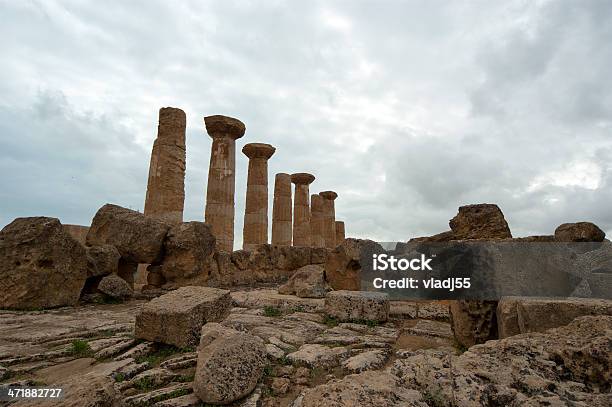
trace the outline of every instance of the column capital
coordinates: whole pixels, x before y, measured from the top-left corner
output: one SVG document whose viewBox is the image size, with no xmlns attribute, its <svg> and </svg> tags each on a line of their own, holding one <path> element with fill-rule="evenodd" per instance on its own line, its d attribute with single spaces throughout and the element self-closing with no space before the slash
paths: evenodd
<svg viewBox="0 0 612 407">
<path fill-rule="evenodd" d="M 291 175 L 291 179 L 292 183 L 299 185 L 308 185 L 314 181 L 315 180 L 315 176 L 311 174 L 307 173 L 295 173 Z"/>
<path fill-rule="evenodd" d="M 323 191 L 318 194 L 325 199 L 331 200 L 335 200 L 338 196 L 338 195 L 336 192 L 332 191 Z"/>
<path fill-rule="evenodd" d="M 248 143 L 242 148 L 242 152 L 250 159 L 255 158 L 261 158 L 268 159 L 275 153 L 276 149 L 272 145 L 263 143 Z"/>
<path fill-rule="evenodd" d="M 210 116 L 204 117 L 205 126 L 208 133 L 212 138 L 226 136 L 235 140 L 242 137 L 244 135 L 246 128 L 244 124 L 240 120 L 222 115 L 214 115 Z"/>
</svg>

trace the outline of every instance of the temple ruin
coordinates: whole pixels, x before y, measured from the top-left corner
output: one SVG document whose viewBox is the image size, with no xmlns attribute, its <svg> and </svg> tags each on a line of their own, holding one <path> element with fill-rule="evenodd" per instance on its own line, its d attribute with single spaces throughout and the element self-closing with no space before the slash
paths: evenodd
<svg viewBox="0 0 612 407">
<path fill-rule="evenodd" d="M 253 248 L 258 245 L 268 243 L 268 160 L 274 153 L 276 149 L 272 146 L 268 144 L 258 143 L 249 143 L 244 146 L 242 151 L 249 159 L 246 196 L 245 211 L 243 229 L 243 249 L 248 250 Z"/>
<path fill-rule="evenodd" d="M 282 246 L 290 246 L 292 242 L 292 202 L 291 179 L 291 175 L 286 173 L 278 173 L 275 177 L 273 205 L 272 226 L 272 244 Z"/>
<path fill-rule="evenodd" d="M 152 148 L 149 170 L 147 189 L 144 210 L 144 214 L 171 223 L 179 223 L 183 221 L 183 213 L 185 193 L 184 188 L 186 161 L 185 131 L 186 127 L 186 117 L 184 112 L 177 108 L 168 107 L 159 109 L 159 117 L 158 132 Z"/>
<path fill-rule="evenodd" d="M 325 247 L 331 249 L 336 247 L 335 205 L 335 200 L 339 195 L 333 191 L 323 191 L 318 194 L 323 198 L 323 235 Z"/>
<path fill-rule="evenodd" d="M 311 247 L 311 243 L 310 209 L 310 202 L 309 186 L 315 179 L 314 175 L 307 173 L 295 173 L 291 175 L 291 183 L 295 184 L 294 195 L 293 235 L 293 246 Z"/>
<path fill-rule="evenodd" d="M 236 119 L 219 115 L 204 117 L 206 129 L 213 141 L 211 150 L 206 199 L 205 222 L 210 225 L 217 240 L 217 247 L 221 250 L 229 252 L 233 251 L 234 231 L 235 203 L 234 199 L 235 191 L 235 167 L 236 163 L 235 146 L 235 141 L 245 135 L 246 128 L 242 122 Z"/>
</svg>

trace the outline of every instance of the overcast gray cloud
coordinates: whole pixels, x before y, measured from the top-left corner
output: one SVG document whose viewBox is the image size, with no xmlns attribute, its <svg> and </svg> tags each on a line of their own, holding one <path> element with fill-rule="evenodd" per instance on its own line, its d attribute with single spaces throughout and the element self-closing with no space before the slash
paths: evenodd
<svg viewBox="0 0 612 407">
<path fill-rule="evenodd" d="M 0 90 L 0 227 L 19 216 L 46 215 L 59 217 L 64 223 L 89 224 L 97 208 L 108 202 L 143 210 L 150 150 L 156 132 L 158 108 L 176 106 L 187 112 L 187 167 L 185 220 L 202 220 L 210 145 L 202 120 L 204 115 L 223 114 L 242 119 L 248 133 L 237 143 L 269 142 L 278 148 L 270 163 L 270 173 L 308 171 L 317 175 L 312 191 L 337 190 L 337 217 L 345 220 L 348 235 L 390 241 L 443 231 L 459 205 L 483 202 L 499 203 L 515 235 L 550 234 L 562 222 L 591 220 L 612 234 L 612 75 L 612 1 L 518 1 L 514 2 L 374 1 L 215 1 L 199 2 L 125 1 L 109 2 L 0 0 L 0 35 L 3 39 Z M 240 246 L 247 162 L 241 154 L 237 164 L 236 246 Z"/>
</svg>

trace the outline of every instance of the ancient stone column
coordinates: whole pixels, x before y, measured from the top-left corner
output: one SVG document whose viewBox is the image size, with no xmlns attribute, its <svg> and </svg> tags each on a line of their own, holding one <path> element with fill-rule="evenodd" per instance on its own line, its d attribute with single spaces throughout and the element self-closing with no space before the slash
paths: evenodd
<svg viewBox="0 0 612 407">
<path fill-rule="evenodd" d="M 336 246 L 342 244 L 342 243 L 345 239 L 345 225 L 343 221 L 335 221 L 335 242 Z"/>
<path fill-rule="evenodd" d="M 304 173 L 296 173 L 291 175 L 291 181 L 295 184 L 294 201 L 293 235 L 293 246 L 302 246 L 309 247 L 311 243 L 310 211 L 309 202 L 309 184 L 313 182 L 315 178 L 312 174 Z"/>
<path fill-rule="evenodd" d="M 324 224 L 324 199 L 320 195 L 316 194 L 311 194 L 311 217 L 310 221 L 311 231 L 311 247 L 325 247 L 325 242 L 323 234 Z"/>
<path fill-rule="evenodd" d="M 244 146 L 242 151 L 249 159 L 244 223 L 243 224 L 243 250 L 250 250 L 258 245 L 268 243 L 268 159 L 275 153 L 275 148 L 269 144 L 257 143 L 249 143 Z"/>
<path fill-rule="evenodd" d="M 204 117 L 206 129 L 213 140 L 212 146 L 208 178 L 207 193 L 205 213 L 205 222 L 210 225 L 212 231 L 216 238 L 216 246 L 218 250 L 229 252 L 233 251 L 235 199 L 235 140 L 242 137 L 245 132 L 245 125 L 237 119 L 219 115 Z"/>
<path fill-rule="evenodd" d="M 153 217 L 172 223 L 179 223 L 183 221 L 184 198 L 184 185 L 186 158 L 185 136 L 186 122 L 185 112 L 177 108 L 167 107 L 160 109 L 157 137 L 154 142 L 151 155 L 147 189 L 144 210 L 145 215 Z"/>
<path fill-rule="evenodd" d="M 292 239 L 292 204 L 291 181 L 291 175 L 284 173 L 278 173 L 275 177 L 274 197 L 273 204 L 272 227 L 272 244 L 282 246 L 290 246 Z"/>
<path fill-rule="evenodd" d="M 334 201 L 338 196 L 336 192 L 332 191 L 323 191 L 318 194 L 323 198 L 323 236 L 325 243 L 325 248 L 335 248 L 336 246 L 335 239 L 336 235 L 335 222 L 335 206 Z"/>
</svg>

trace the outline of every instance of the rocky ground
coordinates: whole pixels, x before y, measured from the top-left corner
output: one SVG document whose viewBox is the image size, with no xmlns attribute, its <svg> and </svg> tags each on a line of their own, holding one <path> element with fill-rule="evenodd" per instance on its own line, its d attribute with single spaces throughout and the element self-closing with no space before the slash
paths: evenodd
<svg viewBox="0 0 612 407">
<path fill-rule="evenodd" d="M 134 300 L 121 304 L 86 305 L 42 311 L 0 311 L 0 372 L 2 384 L 39 385 L 61 385 L 75 394 L 82 394 L 85 400 L 64 399 L 60 405 L 69 405 L 188 406 L 204 405 L 191 393 L 197 356 L 194 348 L 178 348 L 135 339 L 133 332 L 135 316 L 146 300 Z M 445 304 L 403 302 L 394 304 L 391 310 L 392 320 L 384 324 L 362 323 L 340 323 L 323 315 L 324 300 L 281 295 L 273 289 L 232 292 L 234 306 L 222 325 L 251 333 L 265 340 L 269 361 L 262 379 L 253 393 L 237 405 L 289 406 L 304 390 L 363 371 L 383 369 L 392 365 L 399 352 L 430 348 L 449 354 L 458 352 L 454 347 Z"/>
<path fill-rule="evenodd" d="M 455 344 L 448 319 L 447 304 L 439 302 L 392 302 L 388 322 L 379 324 L 368 321 L 340 323 L 324 313 L 324 300 L 278 294 L 274 288 L 231 292 L 233 308 L 220 324 L 261 338 L 265 343 L 268 362 L 254 391 L 244 399 L 232 404 L 242 406 L 445 406 L 565 405 L 578 406 L 609 406 L 612 402 L 610 385 L 612 361 L 612 316 L 579 317 L 569 325 L 542 333 L 530 333 L 471 347 L 467 352 Z M 194 348 L 179 348 L 134 338 L 135 316 L 147 300 L 132 300 L 126 303 L 89 305 L 42 311 L 0 311 L 0 375 L 2 384 L 39 385 L 62 385 L 68 394 L 57 406 L 205 406 L 192 392 L 198 351 Z M 20 402 L 13 405 L 46 405 L 41 403 Z"/>
</svg>

